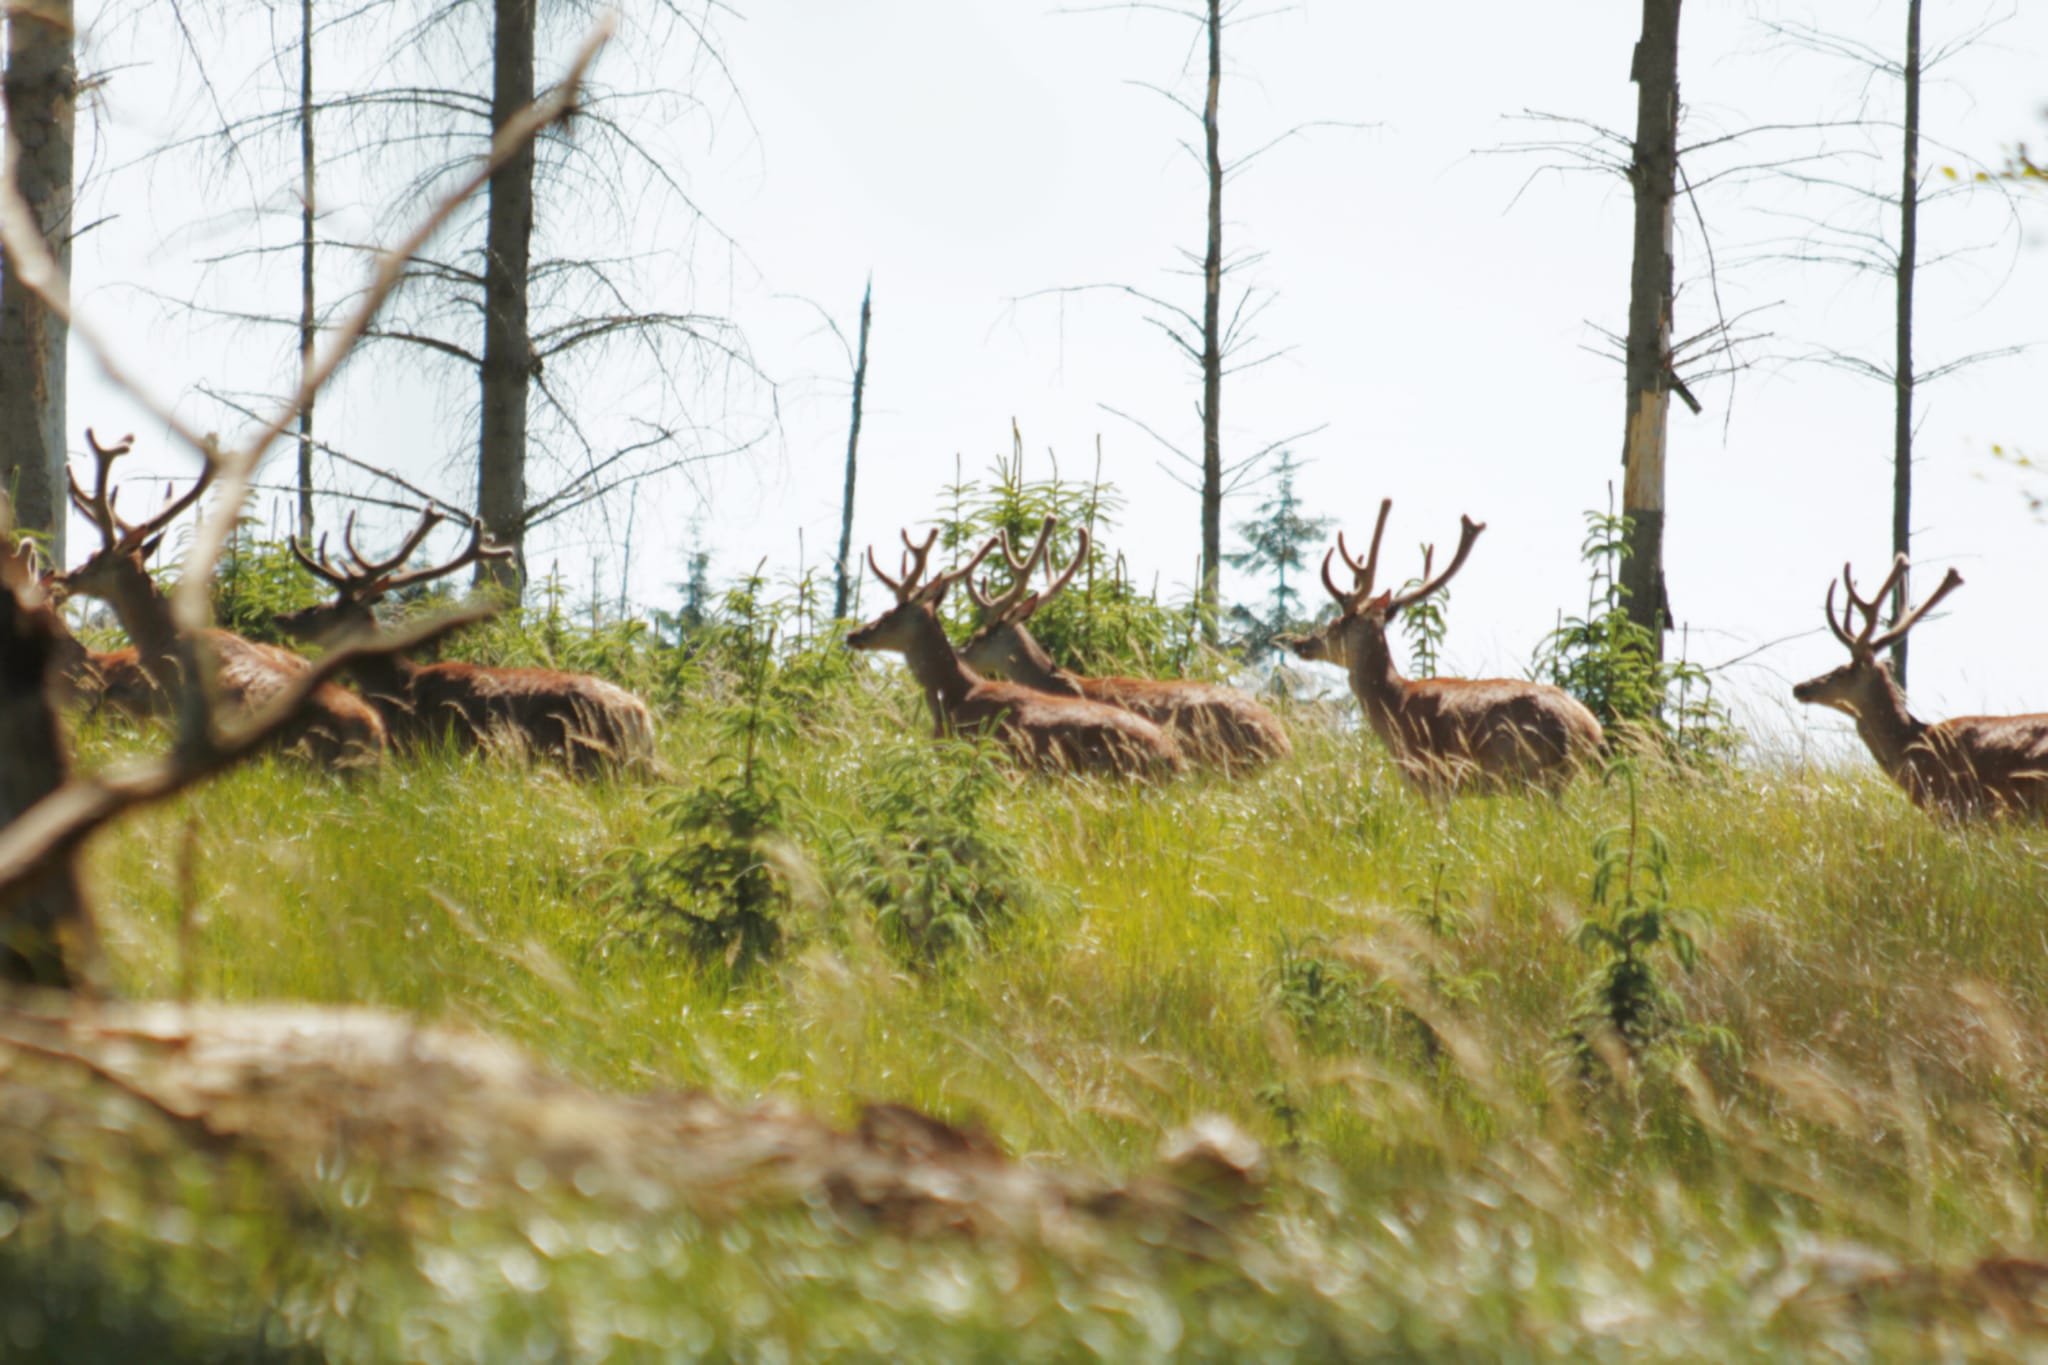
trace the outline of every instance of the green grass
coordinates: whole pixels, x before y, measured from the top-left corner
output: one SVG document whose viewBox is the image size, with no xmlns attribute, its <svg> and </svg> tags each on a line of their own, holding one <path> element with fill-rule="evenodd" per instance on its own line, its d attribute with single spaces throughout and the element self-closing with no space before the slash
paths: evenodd
<svg viewBox="0 0 2048 1365">
<path fill-rule="evenodd" d="M 464 1201 L 344 1196 L 313 1169 L 296 1172 L 318 1217 L 236 1201 L 232 1165 L 125 1137 L 86 1162 L 19 1112 L 0 1111 L 1 1151 L 51 1148 L 41 1184 L 0 1172 L 0 1341 L 114 1356 L 147 1339 L 195 1359 L 267 1349 L 354 1358 L 1146 1358 L 2004 1358 L 2044 1343 L 2030 1307 L 1985 1288 L 1980 1260 L 2042 1253 L 2048 1096 L 2048 835 L 2028 828 L 1946 828 L 1917 813 L 1865 763 L 1812 771 L 1763 757 L 1707 777 L 1651 770 L 1643 785 L 1646 818 L 1670 840 L 1673 902 L 1700 912 L 1705 960 L 1692 975 L 1661 964 L 1697 1024 L 1727 1029 L 1734 1044 L 1600 1088 L 1567 1077 L 1556 1049 L 1591 961 L 1572 937 L 1589 908 L 1593 839 L 1625 818 L 1624 793 L 1589 780 L 1563 798 L 1472 798 L 1436 809 L 1402 787 L 1368 736 L 1296 716 L 1297 758 L 1246 781 L 1198 778 L 1156 791 L 1037 779 L 1004 786 L 987 818 L 1022 848 L 1045 894 L 1029 914 L 992 926 L 986 947 L 923 964 L 890 947 L 828 853 L 828 831 L 863 828 L 862 787 L 891 755 L 931 743 L 904 687 L 880 679 L 837 694 L 769 754 L 806 814 L 784 958 L 740 981 L 622 925 L 600 893 L 608 854 L 664 837 L 645 786 L 576 786 L 543 772 L 443 755 L 342 781 L 269 760 L 106 831 L 85 861 L 122 994 L 365 1003 L 489 1030 L 600 1088 L 781 1098 L 844 1123 L 867 1101 L 897 1101 L 985 1128 L 1029 1163 L 1117 1175 L 1149 1166 L 1165 1134 L 1203 1114 L 1223 1114 L 1266 1144 L 1272 1171 L 1261 1207 L 1220 1248 L 1160 1248 L 1139 1228 L 1051 1239 L 902 1238 L 800 1208 L 658 1213 L 556 1190 Z M 664 723 L 664 758 L 678 782 L 698 781 L 716 736 L 688 705 Z M 1437 938 L 1412 913 L 1435 889 L 1470 921 Z M 1313 961 L 1328 989 L 1283 1000 L 1288 962 Z M 88 764 L 139 742 L 94 732 Z M 1888 1257 L 1897 1274 L 1851 1276 L 1852 1257 Z M 1428 966 L 1469 990 L 1432 991 Z"/>
</svg>

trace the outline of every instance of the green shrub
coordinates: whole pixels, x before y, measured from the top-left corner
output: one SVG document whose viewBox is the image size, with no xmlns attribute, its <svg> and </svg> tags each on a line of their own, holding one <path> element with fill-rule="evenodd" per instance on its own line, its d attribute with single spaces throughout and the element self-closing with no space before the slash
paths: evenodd
<svg viewBox="0 0 2048 1365">
<path fill-rule="evenodd" d="M 1075 551 L 1079 529 L 1089 530 L 1089 557 L 1065 591 L 1030 618 L 1030 631 L 1056 661 L 1083 672 L 1183 676 L 1199 662 L 1196 646 L 1199 637 L 1192 606 L 1168 607 L 1132 582 L 1122 556 L 1107 544 L 1124 500 L 1100 475 L 1099 454 L 1095 476 L 1085 482 L 1064 479 L 1054 458 L 1050 476 L 1039 480 L 1026 477 L 1022 436 L 1014 424 L 1011 455 L 995 457 L 985 480 L 957 479 L 942 492 L 939 551 L 955 557 L 973 552 L 989 536 L 1006 531 L 1019 554 L 1035 542 L 1044 516 L 1059 521 L 1046 559 L 1063 568 Z M 973 609 L 964 592 L 954 594 L 948 605 L 949 622 L 956 639 L 968 633 Z"/>
<path fill-rule="evenodd" d="M 955 951 L 984 945 L 990 932 L 1005 921 L 1040 908 L 1046 898 L 1032 873 L 1027 847 L 1001 820 L 993 804 L 1010 783 L 1000 750 L 987 743 L 919 741 L 898 745 L 870 767 L 857 787 L 853 806 L 865 819 L 841 832 L 832 861 L 841 880 L 873 915 L 883 938 L 917 960 L 929 963 Z"/>
<path fill-rule="evenodd" d="M 1627 549 L 1628 517 L 1610 512 L 1586 511 L 1587 532 L 1580 554 L 1589 567 L 1588 602 L 1584 616 L 1565 617 L 1538 647 L 1532 675 L 1567 691 L 1584 703 L 1606 728 L 1617 733 L 1631 730 L 1656 737 L 1670 753 L 1691 760 L 1726 758 L 1738 741 L 1730 717 L 1713 696 L 1711 675 L 1693 661 L 1661 659 L 1657 635 L 1630 617 L 1619 575 Z"/>
<path fill-rule="evenodd" d="M 1627 795 L 1627 821 L 1599 834 L 1592 845 L 1595 868 L 1591 896 L 1596 912 L 1581 923 L 1575 935 L 1578 946 L 1597 960 L 1577 995 L 1567 1028 L 1560 1038 L 1562 1053 L 1582 1080 L 1608 1072 L 1617 1046 L 1631 1062 L 1663 1069 L 1697 1044 L 1733 1045 L 1725 1030 L 1697 1028 L 1682 1003 L 1663 981 L 1658 962 L 1667 957 L 1688 973 L 1698 964 L 1697 912 L 1674 906 L 1670 899 L 1670 853 L 1663 834 L 1642 820 L 1638 774 L 1633 759 L 1623 758 L 1608 768 L 1604 782 L 1622 781 Z"/>
<path fill-rule="evenodd" d="M 753 576 L 736 589 L 728 603 L 725 650 L 736 669 L 737 695 L 705 707 L 720 741 L 698 781 L 659 800 L 654 809 L 667 837 L 618 851 L 600 881 L 623 928 L 677 943 L 702 962 L 721 964 L 731 975 L 741 976 L 782 949 L 790 893 L 780 859 L 798 833 L 792 791 L 777 772 L 767 747 L 790 733 L 794 725 L 771 686 L 777 670 L 774 615 L 760 603 L 760 579 Z"/>
</svg>

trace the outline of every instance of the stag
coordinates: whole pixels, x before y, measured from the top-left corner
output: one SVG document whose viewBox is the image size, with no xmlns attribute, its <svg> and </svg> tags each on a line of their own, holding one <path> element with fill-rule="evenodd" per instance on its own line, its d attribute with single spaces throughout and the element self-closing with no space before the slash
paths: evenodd
<svg viewBox="0 0 2048 1365">
<path fill-rule="evenodd" d="M 938 734 L 993 734 L 1029 764 L 1043 768 L 1143 777 L 1183 773 L 1187 763 L 1174 739 L 1150 720 L 1119 708 L 1079 699 L 1055 696 L 1018 684 L 986 680 L 956 653 L 936 617 L 947 590 L 970 576 L 998 542 L 991 538 L 963 567 L 926 579 L 927 561 L 937 535 L 936 529 L 919 545 L 902 532 L 905 550 L 896 579 L 880 569 L 871 546 L 867 556 L 871 572 L 895 594 L 896 606 L 846 637 L 853 649 L 903 653 L 927 700 Z"/>
<path fill-rule="evenodd" d="M 1557 794 L 1599 750 L 1604 740 L 1600 723 L 1584 705 L 1557 687 L 1523 680 L 1407 679 L 1396 666 L 1387 639 L 1387 626 L 1403 610 L 1440 591 L 1462 567 L 1484 525 L 1462 517 L 1460 544 L 1448 568 L 1432 578 L 1433 548 L 1426 550 L 1422 584 L 1409 592 L 1372 591 L 1381 544 L 1391 505 L 1389 498 L 1381 504 L 1369 552 L 1362 564 L 1351 555 L 1342 535 L 1322 563 L 1322 581 L 1339 608 L 1337 617 L 1316 633 L 1287 641 L 1301 659 L 1343 665 L 1367 720 L 1412 785 L 1435 797 L 1465 786 L 1498 788 L 1531 783 Z M 1353 574 L 1353 588 L 1345 592 L 1331 577 L 1331 558 L 1340 555 Z"/>
<path fill-rule="evenodd" d="M 1837 619 L 1834 583 L 1830 583 L 1824 608 L 1831 631 L 1851 655 L 1848 664 L 1794 686 L 1793 695 L 1799 702 L 1829 706 L 1852 717 L 1861 738 L 1886 773 L 1921 809 L 1956 820 L 2024 814 L 2037 818 L 2048 815 L 2048 713 L 1998 717 L 1960 717 L 1930 725 L 1911 716 L 1902 692 L 1881 655 L 1964 581 L 1952 567 L 1931 596 L 1878 635 L 1880 606 L 1909 569 L 1909 558 L 1900 554 L 1875 594 L 1867 600 L 1857 593 L 1849 564 L 1840 579 L 1848 600 Z M 1852 614 L 1863 618 L 1852 634 Z"/>
<path fill-rule="evenodd" d="M 1025 626 L 1027 619 L 1064 589 L 1089 555 L 1089 534 L 1079 528 L 1076 556 L 1044 589 L 1032 592 L 1029 576 L 1045 559 L 1057 521 L 1049 515 L 1043 522 L 1036 545 L 1019 561 L 1005 532 L 998 543 L 1011 574 L 1010 588 L 999 597 L 990 597 L 986 583 L 978 589 L 970 576 L 964 584 L 977 610 L 976 631 L 960 651 L 961 658 L 977 672 L 996 679 L 1018 683 L 1043 693 L 1116 706 L 1145 717 L 1173 734 L 1190 760 L 1227 770 L 1246 770 L 1292 753 L 1291 743 L 1278 718 L 1252 698 L 1234 689 L 1194 681 L 1081 676 L 1056 665 Z"/>
<path fill-rule="evenodd" d="M 623 766 L 648 767 L 654 758 L 654 727 L 647 705 L 625 689 L 593 676 L 547 669 L 483 667 L 460 662 L 415 663 L 391 652 L 368 655 L 350 670 L 398 744 L 413 747 L 446 734 L 464 749 L 479 749 L 506 738 L 560 762 L 572 776 L 591 776 Z M 344 528 L 345 563 L 329 558 L 325 536 L 312 553 L 294 536 L 289 547 L 302 566 L 335 590 L 333 601 L 278 616 L 278 628 L 296 637 L 324 643 L 375 634 L 375 606 L 394 591 L 443 578 L 483 559 L 509 556 L 511 549 L 485 543 L 481 523 L 472 519 L 468 544 L 453 560 L 408 570 L 402 567 L 443 518 L 430 508 L 391 556 L 375 561 L 356 548 L 352 517 Z"/>
<path fill-rule="evenodd" d="M 118 491 L 108 487 L 116 460 L 132 451 L 132 436 L 104 447 L 90 429 L 85 433 L 97 467 L 90 494 L 69 474 L 71 502 L 100 535 L 101 547 L 76 568 L 52 579 L 66 593 L 107 601 L 134 643 L 128 648 L 99 653 L 72 642 L 59 650 L 60 665 L 67 665 L 70 691 L 139 717 L 168 715 L 183 690 L 190 644 L 180 640 L 168 601 L 145 567 L 175 519 L 199 500 L 212 481 L 211 463 L 188 490 L 142 522 L 127 522 L 117 511 Z M 385 726 L 369 706 L 340 686 L 328 682 L 315 689 L 293 722 L 279 731 L 275 743 L 326 765 L 350 766 L 377 760 L 386 748 Z M 212 683 L 226 712 L 246 715 L 262 708 L 311 667 L 293 652 L 217 629 L 199 631 L 196 642 L 217 660 Z"/>
</svg>

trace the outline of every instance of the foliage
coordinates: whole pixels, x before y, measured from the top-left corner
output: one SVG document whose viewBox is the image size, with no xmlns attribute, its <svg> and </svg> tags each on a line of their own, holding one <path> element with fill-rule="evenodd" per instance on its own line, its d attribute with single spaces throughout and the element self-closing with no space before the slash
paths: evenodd
<svg viewBox="0 0 2048 1365">
<path fill-rule="evenodd" d="M 989 743 L 934 743 L 919 736 L 886 752 L 861 778 L 853 804 L 859 818 L 840 833 L 833 859 L 837 872 L 874 918 L 884 937 L 920 962 L 932 962 L 955 950 L 981 946 L 995 927 L 1046 902 L 1030 870 L 1027 850 L 993 805 L 1009 783 L 1000 751 Z"/>
<path fill-rule="evenodd" d="M 1661 982 L 1740 1041 L 1742 1066 L 1698 1049 L 1700 1085 L 1644 1080 L 1615 1124 L 1556 1060 L 1557 1039 L 1599 957 L 1555 926 L 1563 900 L 1584 901 L 1589 833 L 1627 821 L 1624 784 L 1430 804 L 1406 790 L 1383 752 L 1305 709 L 1294 718 L 1295 758 L 1253 781 L 1192 781 L 1138 794 L 1091 782 L 1005 782 L 979 808 L 1051 901 L 983 929 L 987 947 L 914 972 L 849 935 L 821 933 L 742 982 L 678 959 L 674 934 L 609 932 L 590 874 L 614 850 L 674 843 L 654 790 L 433 755 L 340 784 L 282 763 L 255 764 L 138 815 L 83 849 L 122 995 L 147 1000 L 373 1002 L 409 1017 L 487 1029 L 580 1082 L 633 1093 L 706 1091 L 746 1106 L 767 1097 L 850 1126 L 860 1104 L 885 1100 L 981 1125 L 1008 1152 L 1058 1174 L 1146 1170 L 1173 1134 L 1200 1115 L 1226 1115 L 1276 1152 L 1257 1216 L 1159 1242 L 1054 1224 L 1048 1238 L 885 1228 L 829 1205 L 760 1205 L 739 1188 L 582 1193 L 575 1168 L 490 1169 L 452 1132 L 453 1182 L 366 1166 L 350 1148 L 248 1174 L 230 1122 L 212 1133 L 115 1093 L 92 1124 L 54 1126 L 43 1108 L 0 1102 L 0 1331 L 21 1332 L 46 1308 L 27 1359 L 106 1359 L 125 1303 L 165 1321 L 152 1359 L 214 1337 L 332 1360 L 707 1357 L 994 1359 L 1863 1359 L 2006 1358 L 2039 1345 L 2040 1329 L 1969 1293 L 1975 1265 L 2029 1254 L 2048 1210 L 2031 1133 L 2048 1123 L 2048 959 L 2037 948 L 2048 875 L 2040 829 L 1930 823 L 1868 762 L 1640 767 L 1641 824 L 1665 829 L 1668 884 L 1717 927 L 1690 975 L 1652 947 Z M 835 893 L 837 831 L 869 827 L 877 761 L 923 744 L 908 689 L 843 685 L 819 698 L 821 722 L 766 736 L 761 748 Z M 662 721 L 662 762 L 695 783 L 742 688 L 721 654 Z M 1294 944 L 1296 998 L 1324 1001 L 1307 1036 L 1275 1007 L 1275 940 Z M 89 720 L 79 766 L 118 763 L 152 742 Z M 1432 958 L 1446 977 L 1493 974 L 1465 1003 L 1415 994 Z M 1395 956 L 1410 937 L 1413 973 L 1394 997 L 1366 950 Z M 1652 1141 L 1698 1111 L 1726 1142 Z M 1433 1057 L 1398 1011 L 1404 1004 L 1445 1029 Z M 2 1089 L 41 1066 L 8 1042 Z M 1841 1281 L 1851 1254 L 1896 1274 Z M 190 878 L 166 873 L 189 839 Z"/>
<path fill-rule="evenodd" d="M 1661 659 L 1657 635 L 1628 617 L 1619 566 L 1628 549 L 1629 518 L 1610 511 L 1586 511 L 1587 533 L 1580 552 L 1589 569 L 1588 601 L 1584 616 L 1565 617 L 1538 647 L 1533 675 L 1574 695 L 1610 730 L 1632 728 L 1658 737 L 1679 755 L 1694 760 L 1726 758 L 1736 739 L 1728 712 L 1713 698 L 1711 676 L 1687 658 Z"/>
<path fill-rule="evenodd" d="M 1368 1006 L 1372 983 L 1349 963 L 1331 953 L 1329 937 L 1319 934 L 1295 936 L 1283 930 L 1274 936 L 1271 964 L 1264 977 L 1268 1001 L 1291 1023 L 1303 1040 L 1326 1048 L 1351 1037 L 1357 1031 Z"/>
<path fill-rule="evenodd" d="M 1410 673 L 1417 678 L 1435 678 L 1440 665 L 1443 643 L 1447 635 L 1447 610 L 1451 590 L 1446 587 L 1402 609 L 1399 619 L 1400 628 L 1409 641 L 1411 653 Z M 1406 581 L 1398 591 L 1404 593 L 1421 587 L 1427 579 L 1433 547 L 1424 544 L 1422 548 L 1425 561 L 1424 575 Z"/>
<path fill-rule="evenodd" d="M 726 647 L 738 671 L 738 696 L 710 709 L 719 742 L 699 780 L 656 801 L 655 811 L 667 830 L 664 840 L 623 848 L 605 874 L 606 894 L 626 926 L 678 941 L 700 960 L 720 963 L 737 977 L 776 953 L 783 943 L 790 892 L 778 860 L 794 839 L 791 793 L 767 754 L 770 741 L 793 730 L 793 720 L 774 692 L 776 624 L 760 602 L 761 581 L 755 576 L 734 590 L 727 605 Z"/>
<path fill-rule="evenodd" d="M 219 557 L 212 584 L 212 608 L 215 625 L 246 638 L 270 643 L 291 644 L 275 627 L 275 616 L 326 601 L 324 585 L 306 573 L 292 554 L 287 540 L 268 538 L 255 533 L 256 522 L 245 517 L 238 525 Z"/>
<path fill-rule="evenodd" d="M 1095 475 L 1086 483 L 1065 479 L 1050 451 L 1051 473 L 1041 480 L 1027 477 L 1022 434 L 1014 424 L 1011 454 L 996 457 L 983 480 L 969 480 L 959 475 L 943 490 L 938 550 L 956 559 L 972 552 L 989 536 L 1006 532 L 1019 555 L 1035 542 L 1044 516 L 1059 520 L 1047 556 L 1047 564 L 1065 567 L 1076 550 L 1078 530 L 1088 529 L 1090 546 L 1087 560 L 1065 591 L 1030 618 L 1029 630 L 1055 660 L 1084 672 L 1184 675 L 1196 661 L 1193 605 L 1169 607 L 1159 603 L 1156 590 L 1142 594 L 1128 576 L 1124 559 L 1106 543 L 1124 503 L 1114 486 L 1101 479 L 1099 450 Z M 955 636 L 966 634 L 973 611 L 963 592 L 947 604 Z M 1000 584 L 1005 576 L 998 556 L 993 576 Z M 885 566 L 891 562 L 886 552 L 877 551 Z"/>
<path fill-rule="evenodd" d="M 1238 524 L 1237 531 L 1247 544 L 1243 550 L 1223 555 L 1226 563 L 1238 571 L 1256 574 L 1269 570 L 1273 573 L 1273 588 L 1259 611 L 1243 604 L 1233 605 L 1226 614 L 1237 633 L 1235 647 L 1253 663 L 1277 651 L 1276 637 L 1305 630 L 1313 624 L 1314 613 L 1307 611 L 1301 591 L 1289 581 L 1290 571 L 1298 581 L 1303 576 L 1307 550 L 1328 534 L 1331 519 L 1305 517 L 1294 485 L 1299 469 L 1290 450 L 1283 449 L 1277 458 L 1275 491 L 1258 509 L 1258 517 Z"/>
<path fill-rule="evenodd" d="M 1616 1045 L 1631 1061 L 1667 1064 L 1699 1041 L 1729 1042 L 1726 1030 L 1703 1030 L 1692 1025 L 1682 1001 L 1662 982 L 1658 964 L 1666 956 L 1690 973 L 1700 962 L 1694 927 L 1699 915 L 1670 904 L 1670 853 L 1663 833 L 1643 822 L 1638 772 L 1634 760 L 1625 757 L 1609 766 L 1602 783 L 1612 785 L 1618 777 L 1626 791 L 1627 821 L 1598 835 L 1593 843 L 1594 873 L 1591 896 L 1596 911 L 1581 923 L 1574 939 L 1598 963 L 1582 985 L 1561 1043 L 1563 1054 L 1582 1078 L 1591 1078 L 1614 1066 Z"/>
</svg>

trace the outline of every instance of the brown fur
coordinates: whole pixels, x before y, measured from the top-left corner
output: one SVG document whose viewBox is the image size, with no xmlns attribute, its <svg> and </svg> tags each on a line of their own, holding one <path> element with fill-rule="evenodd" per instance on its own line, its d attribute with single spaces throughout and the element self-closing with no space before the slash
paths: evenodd
<svg viewBox="0 0 2048 1365">
<path fill-rule="evenodd" d="M 1930 725 L 1913 717 L 1886 663 L 1873 658 L 1858 659 L 1794 687 L 1794 697 L 1801 702 L 1828 706 L 1851 716 L 1863 741 L 1888 775 L 1919 808 L 1945 818 L 1963 820 L 1985 817 L 2048 818 L 2048 714 L 1960 717 Z"/>
<path fill-rule="evenodd" d="M 1022 759 L 1037 768 L 1141 777 L 1179 775 L 1187 766 L 1176 740 L 1151 721 L 1129 711 L 1077 698 L 1057 697 L 1016 684 L 985 680 L 955 654 L 934 613 L 940 595 L 906 601 L 847 637 L 850 647 L 903 653 L 933 709 L 941 733 L 993 734 Z"/>
<path fill-rule="evenodd" d="M 560 763 L 572 776 L 589 777 L 624 766 L 648 766 L 654 760 L 654 725 L 646 704 L 626 690 L 597 677 L 536 668 L 488 668 L 454 661 L 422 665 L 396 658 L 366 663 L 355 674 L 398 745 L 409 748 L 447 734 L 461 749 L 478 749 L 507 738 Z"/>
<path fill-rule="evenodd" d="M 1172 732 L 1191 761 L 1207 766 L 1243 770 L 1291 755 L 1292 745 L 1284 728 L 1270 710 L 1238 690 L 1199 682 L 1121 677 L 1085 677 L 1057 667 L 1021 622 L 1002 622 L 977 632 L 959 652 L 969 666 L 993 678 L 1012 681 L 1051 695 L 1078 698 L 1131 711 Z"/>
<path fill-rule="evenodd" d="M 622 688 L 594 676 L 537 668 L 494 668 L 457 662 L 418 664 L 389 654 L 361 660 L 349 672 L 370 698 L 396 742 L 410 748 L 445 735 L 461 748 L 475 750 L 506 740 L 559 762 L 572 776 L 589 777 L 627 767 L 654 768 L 654 725 L 646 704 Z M 442 518 L 429 510 L 391 558 L 374 562 L 355 547 L 352 522 L 343 530 L 347 559 L 339 564 L 328 557 L 324 538 L 316 556 L 294 539 L 291 548 L 304 567 L 336 589 L 334 601 L 277 617 L 278 627 L 299 638 L 331 643 L 376 632 L 375 605 L 396 588 L 444 577 L 477 560 L 509 556 L 510 550 L 486 544 L 481 524 L 471 521 L 469 546 L 457 557 L 432 566 L 405 571 L 402 566 Z"/>
<path fill-rule="evenodd" d="M 1386 618 L 1368 612 L 1340 619 L 1292 645 L 1300 658 L 1344 665 L 1367 721 L 1392 753 L 1404 776 L 1418 788 L 1437 795 L 1466 786 L 1489 787 L 1532 785 L 1558 792 L 1582 767 L 1596 759 L 1605 737 L 1598 721 L 1582 703 L 1556 687 L 1524 680 L 1406 679 L 1394 664 L 1385 637 Z"/>
<path fill-rule="evenodd" d="M 1898 555 L 1884 583 L 1867 599 L 1858 594 L 1850 565 L 1845 564 L 1841 581 L 1849 600 L 1837 618 L 1834 584 L 1830 584 L 1824 609 L 1831 631 L 1850 653 L 1850 662 L 1794 687 L 1794 697 L 1803 703 L 1825 705 L 1850 715 L 1872 755 L 1917 806 L 1939 816 L 1959 820 L 1986 817 L 2023 816 L 2039 819 L 2048 816 L 2048 714 L 1958 718 L 1930 725 L 1911 716 L 1903 693 L 1880 656 L 1964 581 L 1952 567 L 1931 596 L 1916 607 L 1904 611 L 1879 635 L 1882 605 L 1911 569 L 1907 556 Z"/>
<path fill-rule="evenodd" d="M 102 553 L 63 578 L 70 591 L 108 601 L 137 645 L 106 652 L 88 651 L 73 639 L 64 651 L 60 666 L 72 697 L 140 719 L 171 715 L 178 684 L 177 640 L 168 605 L 136 554 L 109 556 Z M 386 729 L 374 709 L 344 688 L 331 683 L 320 686 L 307 700 L 300 715 L 279 732 L 274 744 L 322 766 L 346 766 L 378 761 L 386 747 Z M 200 634 L 215 658 L 217 695 L 228 714 L 245 715 L 259 709 L 310 666 L 303 658 L 281 647 L 250 641 L 226 631 L 210 629 Z"/>
<path fill-rule="evenodd" d="M 1392 504 L 1382 500 L 1369 552 L 1363 564 L 1351 557 L 1342 535 L 1323 563 L 1322 582 L 1340 609 L 1336 618 L 1314 634 L 1287 642 L 1303 660 L 1332 662 L 1348 668 L 1351 686 L 1372 729 L 1388 747 L 1407 780 L 1428 794 L 1443 795 L 1463 787 L 1496 788 L 1535 785 L 1556 794 L 1598 754 L 1605 740 L 1601 725 L 1584 705 L 1558 687 L 1522 680 L 1406 679 L 1395 664 L 1386 637 L 1387 626 L 1404 609 L 1441 590 L 1463 565 L 1485 524 L 1463 517 L 1459 546 L 1447 570 L 1432 578 L 1434 548 L 1425 549 L 1422 585 L 1400 594 L 1373 591 L 1381 542 Z M 1330 560 L 1340 553 L 1355 579 L 1352 591 L 1343 591 L 1331 577 Z"/>
</svg>

